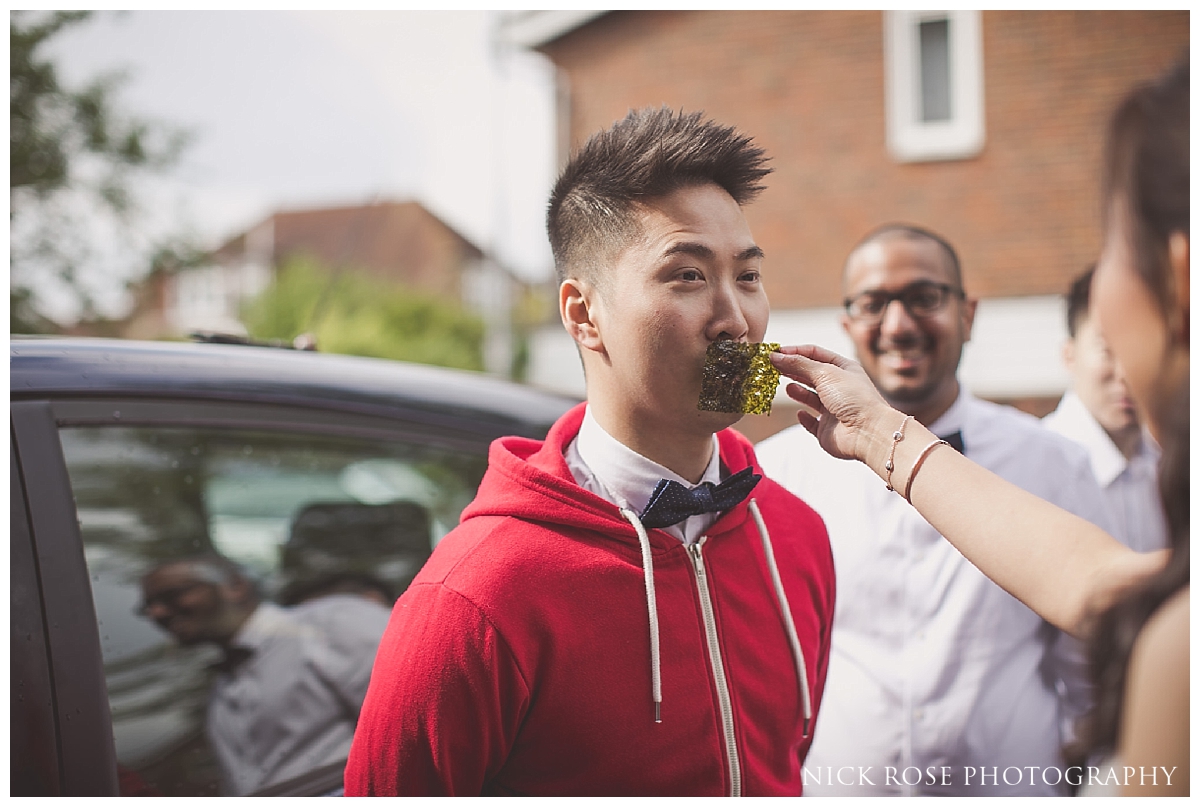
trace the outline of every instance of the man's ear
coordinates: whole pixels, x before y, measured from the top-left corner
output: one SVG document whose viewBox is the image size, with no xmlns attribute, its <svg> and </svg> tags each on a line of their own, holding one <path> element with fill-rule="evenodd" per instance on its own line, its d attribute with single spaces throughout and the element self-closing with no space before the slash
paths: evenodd
<svg viewBox="0 0 1200 807">
<path fill-rule="evenodd" d="M 560 317 L 567 332 L 580 347 L 594 351 L 600 351 L 604 348 L 599 329 L 593 319 L 593 309 L 596 293 L 591 285 L 577 278 L 569 278 L 560 285 L 559 297 Z"/>
<path fill-rule="evenodd" d="M 1168 259 L 1174 286 L 1176 305 L 1171 324 L 1174 336 L 1181 341 L 1185 348 L 1189 348 L 1190 332 L 1190 245 L 1189 236 L 1185 233 L 1177 231 L 1168 236 Z"/>
<path fill-rule="evenodd" d="M 963 334 L 963 342 L 965 343 L 970 341 L 978 303 L 978 299 L 967 297 L 962 302 L 962 307 L 961 311 Z"/>
<path fill-rule="evenodd" d="M 1069 338 L 1063 343 L 1062 350 L 1062 359 L 1065 367 L 1069 373 L 1073 373 L 1076 355 L 1075 342 L 1075 338 Z"/>
</svg>

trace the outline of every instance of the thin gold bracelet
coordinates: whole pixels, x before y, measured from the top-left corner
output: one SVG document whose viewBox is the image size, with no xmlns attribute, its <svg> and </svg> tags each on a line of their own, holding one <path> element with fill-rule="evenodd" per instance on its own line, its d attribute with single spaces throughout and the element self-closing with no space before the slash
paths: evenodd
<svg viewBox="0 0 1200 807">
<path fill-rule="evenodd" d="M 914 478 L 927 457 L 938 445 L 950 445 L 946 440 L 938 439 L 925 447 L 918 456 L 909 475 L 903 495 L 906 501 L 911 504 L 910 494 Z"/>
<path fill-rule="evenodd" d="M 889 492 L 896 490 L 891 483 L 896 448 L 898 444 L 904 437 L 904 430 L 907 422 L 914 417 L 911 415 L 906 415 L 899 427 L 892 435 L 893 442 L 890 451 L 889 455 L 884 467 L 887 473 L 886 483 L 886 487 Z"/>
</svg>

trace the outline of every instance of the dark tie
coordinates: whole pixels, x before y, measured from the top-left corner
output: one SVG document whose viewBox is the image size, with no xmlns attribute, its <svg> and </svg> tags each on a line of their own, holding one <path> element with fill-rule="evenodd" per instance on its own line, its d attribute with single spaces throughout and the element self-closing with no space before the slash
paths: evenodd
<svg viewBox="0 0 1200 807">
<path fill-rule="evenodd" d="M 957 431 L 941 437 L 944 440 L 952 447 L 961 454 L 965 454 L 964 444 L 961 431 Z"/>
<path fill-rule="evenodd" d="M 658 482 L 647 506 L 640 517 L 644 526 L 648 528 L 659 528 L 671 526 L 691 516 L 727 510 L 744 500 L 762 477 L 753 473 L 751 468 L 746 468 L 717 485 L 707 481 L 691 489 L 679 483 L 664 479 Z"/>
</svg>

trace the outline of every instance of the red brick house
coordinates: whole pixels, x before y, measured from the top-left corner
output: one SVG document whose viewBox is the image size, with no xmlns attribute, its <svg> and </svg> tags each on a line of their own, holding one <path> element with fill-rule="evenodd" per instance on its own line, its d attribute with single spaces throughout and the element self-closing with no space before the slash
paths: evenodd
<svg viewBox="0 0 1200 807">
<path fill-rule="evenodd" d="M 179 336 L 195 330 L 245 332 L 237 317 L 240 304 L 267 287 L 277 268 L 291 258 L 308 258 L 331 270 L 361 272 L 472 306 L 479 295 L 475 279 L 485 262 L 482 251 L 418 203 L 389 201 L 357 206 L 279 211 L 230 239 L 210 254 L 210 260 L 201 266 L 182 269 L 162 280 L 161 312 L 155 312 L 167 332 Z"/>
<path fill-rule="evenodd" d="M 1189 11 L 634 11 L 602 12 L 512 12 L 503 30 L 509 42 L 546 53 L 560 72 L 560 141 L 572 148 L 634 108 L 650 105 L 700 111 L 753 135 L 774 159 L 767 191 L 746 210 L 752 230 L 768 256 L 766 279 L 773 310 L 769 339 L 785 342 L 814 341 L 846 353 L 852 351 L 838 324 L 840 268 L 848 250 L 869 228 L 900 219 L 926 225 L 946 235 L 961 253 L 967 292 L 982 299 L 973 340 L 967 348 L 960 377 L 975 393 L 1044 412 L 1053 406 L 1067 381 L 1058 356 L 1065 333 L 1061 296 L 1071 280 L 1096 257 L 1099 246 L 1098 185 L 1103 126 L 1116 101 L 1131 85 L 1160 73 L 1189 49 Z M 542 336 L 542 353 L 561 363 L 572 357 L 548 327 Z M 565 369 L 536 368 L 533 376 L 562 377 Z"/>
</svg>

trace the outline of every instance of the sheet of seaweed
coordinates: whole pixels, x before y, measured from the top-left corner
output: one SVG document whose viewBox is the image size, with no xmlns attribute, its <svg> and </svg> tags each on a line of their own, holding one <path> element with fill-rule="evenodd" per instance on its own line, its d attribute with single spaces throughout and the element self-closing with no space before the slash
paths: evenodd
<svg viewBox="0 0 1200 807">
<path fill-rule="evenodd" d="M 769 414 L 780 376 L 769 360 L 770 353 L 780 347 L 779 343 L 742 343 L 729 340 L 722 340 L 710 344 L 707 350 L 698 405 L 700 410 L 747 414 Z"/>
</svg>

